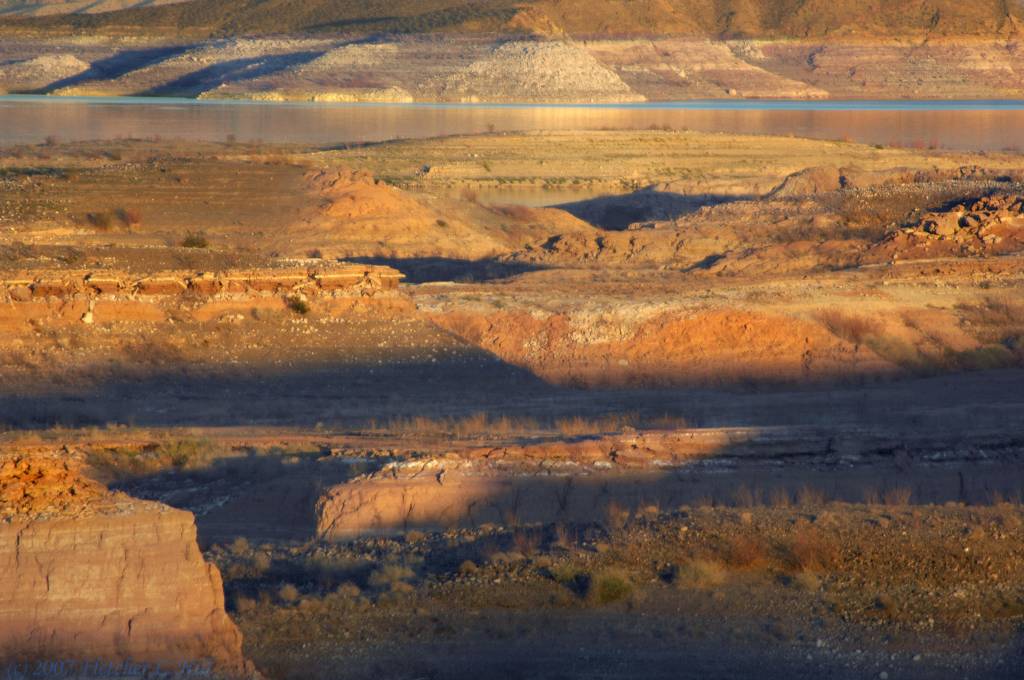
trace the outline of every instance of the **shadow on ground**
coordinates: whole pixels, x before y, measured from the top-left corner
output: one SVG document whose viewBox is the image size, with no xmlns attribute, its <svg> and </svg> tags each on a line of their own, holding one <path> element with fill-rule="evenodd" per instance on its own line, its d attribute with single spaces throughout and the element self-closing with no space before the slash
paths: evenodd
<svg viewBox="0 0 1024 680">
<path fill-rule="evenodd" d="M 694 212 L 704 207 L 741 200 L 751 200 L 758 197 L 751 195 L 728 195 L 710 194 L 692 195 L 658 191 L 654 187 L 649 187 L 632 193 L 613 196 L 604 196 L 586 200 L 552 206 L 566 211 L 578 218 L 598 227 L 610 230 L 623 230 L 636 223 L 672 220 Z"/>
<path fill-rule="evenodd" d="M 271 75 L 300 66 L 322 56 L 323 51 L 306 51 L 284 54 L 268 55 L 224 61 L 208 66 L 156 87 L 140 92 L 140 96 L 175 96 L 194 97 L 223 84 L 242 82 Z"/>
<path fill-rule="evenodd" d="M 113 80 L 133 71 L 149 66 L 185 53 L 194 48 L 194 44 L 120 51 L 109 57 L 93 62 L 87 70 L 73 76 L 56 81 L 38 91 L 39 94 L 48 94 L 63 88 L 76 86 L 93 80 Z"/>
<path fill-rule="evenodd" d="M 510 278 L 520 274 L 545 269 L 544 266 L 526 263 L 506 262 L 494 259 L 468 260 L 437 257 L 407 258 L 372 257 L 352 257 L 345 260 L 362 264 L 390 266 L 405 274 L 405 282 L 415 284 L 446 281 L 455 282 L 484 282 Z"/>
</svg>

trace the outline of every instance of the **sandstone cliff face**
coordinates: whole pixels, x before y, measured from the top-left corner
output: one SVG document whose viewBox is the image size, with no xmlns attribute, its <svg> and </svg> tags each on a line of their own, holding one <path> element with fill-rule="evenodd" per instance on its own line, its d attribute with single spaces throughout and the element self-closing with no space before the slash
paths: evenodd
<svg viewBox="0 0 1024 680">
<path fill-rule="evenodd" d="M 188 662 L 206 662 L 228 676 L 244 676 L 251 672 L 241 653 L 241 634 L 225 613 L 221 577 L 216 567 L 205 562 L 197 544 L 194 517 L 189 513 L 111 493 L 94 482 L 86 481 L 63 461 L 9 459 L 0 464 L 3 518 L 0 528 L 0 660 L 65 659 L 159 662 L 166 667 Z"/>
</svg>

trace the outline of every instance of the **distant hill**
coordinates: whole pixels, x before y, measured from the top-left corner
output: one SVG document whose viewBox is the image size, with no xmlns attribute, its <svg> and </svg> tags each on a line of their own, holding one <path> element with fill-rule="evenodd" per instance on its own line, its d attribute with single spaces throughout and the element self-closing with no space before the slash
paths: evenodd
<svg viewBox="0 0 1024 680">
<path fill-rule="evenodd" d="M 0 16 L 13 15 L 29 17 L 33 17 L 74 13 L 92 13 L 107 12 L 134 8 L 154 6 L 186 1 L 187 0 L 0 0 Z"/>
<path fill-rule="evenodd" d="M 743 38 L 894 38 L 1007 36 L 1017 34 L 1024 11 L 1020 0 L 340 0 L 199 0 L 154 6 L 159 0 L 136 2 L 129 0 L 99 0 L 94 6 L 141 5 L 115 12 L 66 14 L 58 16 L 0 19 L 8 28 L 37 32 L 76 33 L 80 32 L 200 37 L 284 33 L 424 33 L 428 32 L 509 33 L 595 37 L 678 35 Z M 37 0 L 0 0 L 0 8 L 35 5 L 73 5 L 86 3 Z"/>
</svg>

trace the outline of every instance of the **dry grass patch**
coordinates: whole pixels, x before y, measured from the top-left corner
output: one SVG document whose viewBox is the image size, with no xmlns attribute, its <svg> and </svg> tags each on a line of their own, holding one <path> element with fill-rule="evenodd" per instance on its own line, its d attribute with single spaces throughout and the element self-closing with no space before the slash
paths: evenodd
<svg viewBox="0 0 1024 680">
<path fill-rule="evenodd" d="M 818 573 L 830 571 L 839 561 L 839 549 L 832 540 L 825 537 L 816 529 L 805 523 L 799 523 L 790 543 L 784 547 L 784 561 L 789 568 L 799 574 L 806 572 Z"/>
<path fill-rule="evenodd" d="M 882 324 L 877 320 L 861 316 L 849 314 L 833 309 L 820 311 L 816 317 L 832 334 L 857 346 L 861 346 L 870 338 L 882 335 Z"/>
<path fill-rule="evenodd" d="M 728 575 L 728 568 L 719 561 L 707 559 L 694 559 L 683 564 L 677 568 L 671 582 L 678 587 L 686 588 L 709 589 L 719 587 L 727 581 Z"/>
</svg>

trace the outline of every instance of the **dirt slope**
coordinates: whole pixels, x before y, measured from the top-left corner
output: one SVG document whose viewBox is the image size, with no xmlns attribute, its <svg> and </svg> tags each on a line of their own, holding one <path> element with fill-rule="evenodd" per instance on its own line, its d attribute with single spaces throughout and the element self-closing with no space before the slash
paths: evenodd
<svg viewBox="0 0 1024 680">
<path fill-rule="evenodd" d="M 156 6 L 186 1 L 187 0 L 0 0 L 0 15 L 37 16 L 57 15 L 71 13 L 96 13 L 116 11 L 132 8 Z"/>
<path fill-rule="evenodd" d="M 1022 9 L 1001 0 L 978 0 L 967 4 L 953 0 L 884 0 L 828 2 L 824 0 L 773 0 L 762 2 L 740 0 L 687 2 L 683 0 L 537 0 L 524 2 L 512 0 L 420 0 L 400 2 L 337 0 L 269 0 L 258 4 L 241 0 L 196 0 L 187 3 L 131 9 L 116 13 L 43 18 L 28 25 L 41 30 L 93 29 L 156 33 L 173 30 L 190 33 L 227 35 L 315 31 L 371 33 L 378 31 L 411 33 L 440 31 L 463 32 L 506 32 L 580 36 L 673 35 L 791 38 L 849 36 L 865 37 L 987 36 L 1015 34 Z"/>
</svg>

